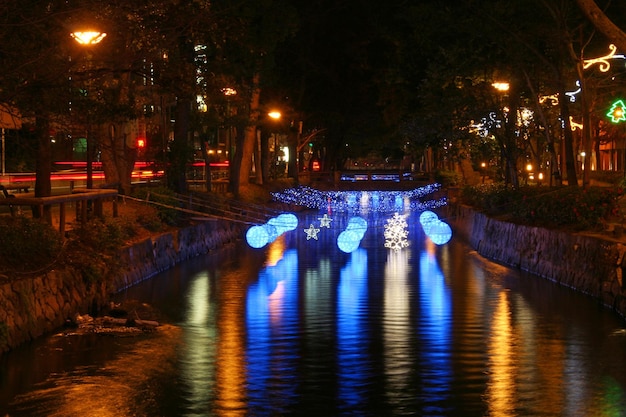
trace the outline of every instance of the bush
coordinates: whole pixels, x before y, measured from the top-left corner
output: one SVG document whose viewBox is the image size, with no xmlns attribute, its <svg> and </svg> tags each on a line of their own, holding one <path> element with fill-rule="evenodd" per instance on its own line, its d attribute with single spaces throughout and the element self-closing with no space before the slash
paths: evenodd
<svg viewBox="0 0 626 417">
<path fill-rule="evenodd" d="M 48 224 L 40 220 L 24 217 L 2 217 L 0 221 L 0 259 L 0 269 L 4 272 L 37 272 L 46 269 L 56 262 L 62 252 L 62 242 L 60 234 Z"/>
<path fill-rule="evenodd" d="M 450 171 L 440 170 L 435 173 L 435 178 L 436 182 L 440 184 L 444 187 L 454 186 L 458 186 L 462 182 L 462 178 L 459 172 L 454 171 Z"/>
<path fill-rule="evenodd" d="M 157 187 L 155 188 L 140 188 L 133 192 L 132 196 L 139 199 L 152 201 L 161 204 L 156 206 L 157 208 L 157 214 L 161 222 L 171 226 L 179 225 L 183 218 L 180 211 L 179 211 L 174 208 L 179 206 L 179 202 L 174 192 L 166 187 Z M 149 220 L 148 227 L 155 224 Z"/>
<path fill-rule="evenodd" d="M 618 198 L 624 193 L 620 187 L 590 187 L 585 189 L 577 187 L 524 187 L 517 190 L 499 185 L 464 187 L 461 197 L 463 202 L 491 216 L 498 216 L 512 222 L 550 228 L 565 228 L 575 230 L 593 230 L 601 227 L 612 217 L 619 215 Z"/>
</svg>

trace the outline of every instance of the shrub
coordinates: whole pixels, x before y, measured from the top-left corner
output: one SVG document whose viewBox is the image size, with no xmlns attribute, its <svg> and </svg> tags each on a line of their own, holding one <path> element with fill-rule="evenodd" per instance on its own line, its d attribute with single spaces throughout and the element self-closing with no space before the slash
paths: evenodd
<svg viewBox="0 0 626 417">
<path fill-rule="evenodd" d="M 436 172 L 435 177 L 436 182 L 440 184 L 445 187 L 450 186 L 456 186 L 462 182 L 462 178 L 459 172 L 453 171 L 440 170 Z"/>
<path fill-rule="evenodd" d="M 179 211 L 174 208 L 179 206 L 179 202 L 174 192 L 166 187 L 158 187 L 154 188 L 140 188 L 133 192 L 132 196 L 139 199 L 146 200 L 158 203 L 157 208 L 157 214 L 162 223 L 172 226 L 179 225 L 183 218 L 180 211 Z"/>
<path fill-rule="evenodd" d="M 0 221 L 0 258 L 0 269 L 5 272 L 9 271 L 16 272 L 38 272 L 51 266 L 60 256 L 62 249 L 62 240 L 58 232 L 45 222 L 26 217 L 2 217 Z"/>
<path fill-rule="evenodd" d="M 503 217 L 508 221 L 530 225 L 552 228 L 564 228 L 576 230 L 589 230 L 598 228 L 604 225 L 611 217 L 619 214 L 618 198 L 622 195 L 622 189 L 617 187 L 591 187 L 587 188 L 571 187 L 524 187 L 517 190 L 501 186 L 492 186 L 465 187 L 462 193 L 462 201 L 489 215 Z"/>
</svg>

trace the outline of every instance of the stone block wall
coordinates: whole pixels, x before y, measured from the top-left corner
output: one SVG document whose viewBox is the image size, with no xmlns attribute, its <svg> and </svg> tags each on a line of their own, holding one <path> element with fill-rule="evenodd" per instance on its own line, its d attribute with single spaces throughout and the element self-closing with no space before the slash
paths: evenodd
<svg viewBox="0 0 626 417">
<path fill-rule="evenodd" d="M 623 270 L 626 266 L 624 255 L 626 247 L 623 243 L 607 237 L 563 232 L 508 223 L 488 217 L 465 206 L 455 205 L 448 210 L 448 219 L 455 232 L 467 241 L 482 257 L 535 274 L 589 295 L 626 318 L 626 292 L 623 280 Z"/>
<path fill-rule="evenodd" d="M 0 354 L 24 343 L 61 328 L 67 320 L 78 314 L 92 313 L 109 301 L 111 294 L 121 291 L 173 266 L 178 263 L 192 257 L 202 255 L 223 245 L 242 238 L 244 234 L 244 225 L 223 220 L 210 220 L 170 233 L 166 233 L 137 243 L 120 250 L 119 256 L 122 272 L 113 274 L 102 271 L 107 278 L 97 285 L 88 285 L 78 272 L 68 269 L 55 270 L 37 277 L 13 279 L 0 284 Z"/>
</svg>

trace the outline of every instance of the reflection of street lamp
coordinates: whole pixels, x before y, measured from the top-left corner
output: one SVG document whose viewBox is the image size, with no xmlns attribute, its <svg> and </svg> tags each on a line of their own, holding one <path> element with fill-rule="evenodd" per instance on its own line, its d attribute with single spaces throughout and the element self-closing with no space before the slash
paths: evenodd
<svg viewBox="0 0 626 417">
<path fill-rule="evenodd" d="M 106 38 L 106 33 L 95 31 L 77 31 L 71 33 L 70 36 L 79 44 L 88 47 L 100 43 L 105 36 Z M 87 178 L 86 183 L 86 188 L 90 189 L 93 188 L 93 171 L 91 137 L 90 126 L 88 126 L 86 142 L 86 174 Z"/>
</svg>

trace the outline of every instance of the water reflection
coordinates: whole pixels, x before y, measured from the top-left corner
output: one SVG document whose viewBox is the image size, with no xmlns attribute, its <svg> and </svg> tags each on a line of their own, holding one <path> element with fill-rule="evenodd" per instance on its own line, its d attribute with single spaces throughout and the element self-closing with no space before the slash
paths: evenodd
<svg viewBox="0 0 626 417">
<path fill-rule="evenodd" d="M 356 411 L 365 404 L 367 399 L 367 388 L 371 379 L 373 365 L 367 354 L 368 343 L 370 338 L 366 321 L 367 313 L 367 265 L 368 261 L 366 250 L 360 248 L 350 254 L 348 262 L 341 270 L 337 298 L 336 320 L 337 324 L 337 362 L 342 365 L 337 369 L 338 387 L 338 399 L 341 409 Z"/>
<path fill-rule="evenodd" d="M 138 338 L 111 339 L 60 337 L 49 338 L 29 352 L 27 347 L 4 358 L 0 370 L 0 415 L 19 416 L 161 415 L 166 416 L 357 416 L 408 415 L 431 416 L 623 416 L 626 405 L 626 332 L 622 321 L 583 296 L 541 279 L 485 261 L 456 239 L 444 246 L 436 246 L 424 235 L 413 213 L 407 217 L 411 245 L 398 251 L 384 248 L 386 216 L 367 213 L 367 230 L 355 251 L 345 254 L 336 245 L 337 236 L 349 225 L 350 214 L 305 213 L 298 227 L 259 250 L 242 245 L 179 266 L 126 292 L 122 297 L 151 303 L 163 312 L 165 325 L 156 333 Z M 322 227 L 318 239 L 307 239 L 303 229 L 324 215 L 332 216 L 331 228 Z M 24 368 L 33 382 L 17 388 Z M 375 193 L 364 203 L 375 204 Z"/>
</svg>

